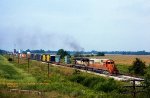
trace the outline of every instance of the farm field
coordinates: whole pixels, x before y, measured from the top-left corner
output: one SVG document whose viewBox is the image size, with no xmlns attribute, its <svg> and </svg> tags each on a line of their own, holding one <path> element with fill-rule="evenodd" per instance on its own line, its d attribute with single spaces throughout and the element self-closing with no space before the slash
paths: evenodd
<svg viewBox="0 0 150 98">
<path fill-rule="evenodd" d="M 107 56 L 95 57 L 98 58 L 103 58 L 101 59 L 108 58 L 114 60 L 116 64 L 126 65 L 130 66 L 135 59 L 135 58 L 139 58 L 147 64 L 145 65 L 149 65 L 150 63 L 150 55 L 105 55 Z"/>
<path fill-rule="evenodd" d="M 9 62 L 6 57 L 0 55 L 0 98 L 12 98 L 12 96 L 15 98 L 34 98 L 32 97 L 39 98 L 96 98 L 94 97 L 101 98 L 128 98 L 126 97 L 131 98 L 132 96 L 128 94 L 126 95 L 120 93 L 127 90 L 121 87 L 126 84 L 122 82 L 116 81 L 112 79 L 102 77 L 86 73 L 81 72 L 74 69 L 69 68 L 65 68 L 58 66 L 51 66 L 50 64 L 50 73 L 48 78 L 47 69 L 47 65 L 48 64 L 37 61 L 30 61 L 30 65 L 28 73 L 27 60 L 25 59 L 20 59 L 19 65 L 16 58 L 14 61 Z M 19 93 L 19 91 L 14 93 L 9 92 L 10 89 L 28 90 L 33 91 L 37 91 L 42 92 L 42 95 L 23 93 Z M 146 95 L 139 95 L 139 98 L 144 98 L 142 97 Z"/>
</svg>

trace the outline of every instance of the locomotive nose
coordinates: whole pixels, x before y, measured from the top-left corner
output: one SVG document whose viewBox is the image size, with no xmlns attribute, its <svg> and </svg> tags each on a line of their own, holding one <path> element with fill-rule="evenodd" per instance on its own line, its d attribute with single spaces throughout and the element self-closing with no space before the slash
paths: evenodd
<svg viewBox="0 0 150 98">
<path fill-rule="evenodd" d="M 114 74 L 119 74 L 119 72 L 115 65 L 114 65 L 113 69 L 114 67 Z"/>
<path fill-rule="evenodd" d="M 114 63 L 111 64 L 112 68 L 112 73 L 114 74 L 118 74 L 119 73 Z"/>
</svg>

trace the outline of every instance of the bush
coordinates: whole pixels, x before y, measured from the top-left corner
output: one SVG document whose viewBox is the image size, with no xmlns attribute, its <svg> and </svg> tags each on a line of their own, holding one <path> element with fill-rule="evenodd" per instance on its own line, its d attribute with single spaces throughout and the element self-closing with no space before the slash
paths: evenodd
<svg viewBox="0 0 150 98">
<path fill-rule="evenodd" d="M 119 84 L 117 84 L 117 82 L 113 79 L 107 79 L 100 77 L 95 77 L 87 76 L 80 74 L 75 75 L 71 76 L 70 80 L 74 82 L 76 82 L 82 84 L 82 85 L 90 88 L 91 89 L 98 91 L 108 92 L 117 91 L 122 91 L 119 89 L 121 89 Z"/>
<path fill-rule="evenodd" d="M 8 61 L 13 61 L 13 59 L 12 58 L 8 58 Z"/>
<path fill-rule="evenodd" d="M 98 52 L 97 55 L 98 56 L 104 56 L 106 55 L 102 52 Z"/>
<path fill-rule="evenodd" d="M 149 93 L 150 91 L 150 74 L 146 74 L 145 76 L 145 80 L 146 88 L 148 91 Z"/>
<path fill-rule="evenodd" d="M 135 74 L 144 75 L 145 71 L 143 70 L 146 68 L 145 65 L 146 67 L 145 63 L 146 62 L 144 62 L 138 58 L 137 57 L 135 61 L 133 61 L 133 63 L 131 67 L 129 67 L 129 72 L 132 72 L 132 70 Z"/>
<path fill-rule="evenodd" d="M 94 88 L 94 87 L 97 83 L 101 83 L 105 82 L 105 79 L 104 78 L 96 77 L 88 77 L 84 80 L 83 80 L 82 84 L 85 86 L 92 88 Z"/>
<path fill-rule="evenodd" d="M 81 83 L 85 78 L 86 77 L 80 75 L 80 74 L 78 75 L 74 75 L 69 79 L 72 81 L 79 83 Z"/>
<path fill-rule="evenodd" d="M 94 87 L 94 89 L 98 91 L 111 92 L 116 89 L 118 89 L 118 85 L 116 83 L 113 79 L 107 79 L 109 80 L 105 80 L 105 82 L 98 82 Z"/>
<path fill-rule="evenodd" d="M 146 71 L 146 73 L 144 77 L 145 77 L 145 79 L 144 83 L 146 84 L 146 89 L 148 93 L 149 91 L 150 93 L 150 64 Z M 149 93 L 148 94 L 150 95 Z"/>
<path fill-rule="evenodd" d="M 79 74 L 80 74 L 80 70 L 75 69 L 73 73 L 74 75 Z"/>
</svg>

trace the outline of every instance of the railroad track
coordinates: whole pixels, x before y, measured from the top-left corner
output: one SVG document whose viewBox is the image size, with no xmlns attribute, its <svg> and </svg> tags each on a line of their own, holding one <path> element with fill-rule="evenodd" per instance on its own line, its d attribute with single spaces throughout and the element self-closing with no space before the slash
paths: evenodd
<svg viewBox="0 0 150 98">
<path fill-rule="evenodd" d="M 51 64 L 54 66 L 69 67 L 75 69 L 77 69 L 82 72 L 86 72 L 92 74 L 94 74 L 100 76 L 109 78 L 113 78 L 114 80 L 121 81 L 129 82 L 131 80 L 145 80 L 141 78 L 140 78 L 127 75 L 121 74 L 115 75 L 105 74 L 100 71 L 102 70 L 96 70 L 91 68 L 81 67 L 80 65 L 80 67 L 77 65 L 74 66 L 70 65 L 68 66 L 60 64 L 59 65 L 55 64 Z M 141 81 L 135 81 L 137 82 L 134 84 L 139 85 L 141 84 Z"/>
</svg>

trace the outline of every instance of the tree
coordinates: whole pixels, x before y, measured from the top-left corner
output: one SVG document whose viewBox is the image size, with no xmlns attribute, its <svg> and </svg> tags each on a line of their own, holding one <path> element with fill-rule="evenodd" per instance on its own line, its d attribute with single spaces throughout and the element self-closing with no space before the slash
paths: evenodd
<svg viewBox="0 0 150 98">
<path fill-rule="evenodd" d="M 7 52 L 8 51 L 2 50 L 0 48 L 0 54 L 6 54 Z"/>
<path fill-rule="evenodd" d="M 27 49 L 26 52 L 31 52 L 31 50 L 29 49 Z"/>
<path fill-rule="evenodd" d="M 60 55 L 60 58 L 64 58 L 64 56 L 69 55 L 70 57 L 70 54 L 66 51 L 63 49 L 59 49 L 57 53 L 57 55 Z"/>
<path fill-rule="evenodd" d="M 134 62 L 133 60 L 133 63 L 131 67 L 129 67 L 129 72 L 132 72 L 132 70 L 135 74 L 144 75 L 145 71 L 143 70 L 146 68 L 145 65 L 146 67 L 145 63 L 146 62 L 144 62 L 138 58 L 136 58 Z"/>
<path fill-rule="evenodd" d="M 74 55 L 74 57 L 83 57 L 82 53 L 80 52 L 76 52 Z"/>
<path fill-rule="evenodd" d="M 106 55 L 102 52 L 98 52 L 97 55 L 98 56 L 104 56 Z"/>
</svg>

